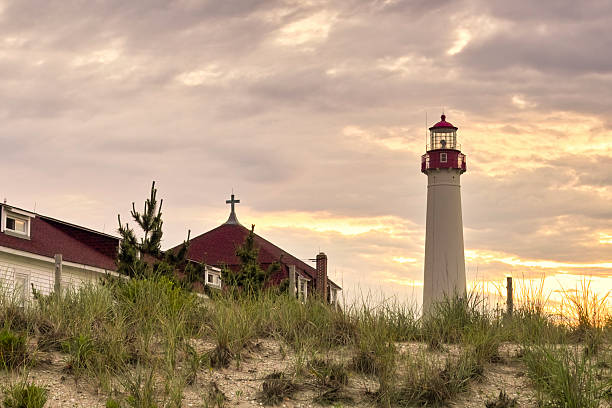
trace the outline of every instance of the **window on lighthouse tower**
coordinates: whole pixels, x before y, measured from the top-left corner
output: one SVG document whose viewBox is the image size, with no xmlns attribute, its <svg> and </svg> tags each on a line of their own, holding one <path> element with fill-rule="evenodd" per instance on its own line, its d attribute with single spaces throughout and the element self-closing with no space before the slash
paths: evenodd
<svg viewBox="0 0 612 408">
<path fill-rule="evenodd" d="M 431 149 L 456 149 L 457 145 L 456 140 L 456 130 L 447 128 L 439 128 L 431 130 L 430 140 Z"/>
</svg>

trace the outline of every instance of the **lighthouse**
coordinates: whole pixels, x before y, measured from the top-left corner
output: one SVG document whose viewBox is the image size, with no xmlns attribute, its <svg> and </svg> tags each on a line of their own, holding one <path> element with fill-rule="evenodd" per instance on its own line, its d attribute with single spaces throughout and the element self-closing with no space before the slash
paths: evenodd
<svg viewBox="0 0 612 408">
<path fill-rule="evenodd" d="M 460 177 L 466 170 L 466 160 L 457 141 L 457 127 L 446 121 L 446 117 L 442 114 L 441 121 L 429 128 L 429 135 L 426 152 L 422 157 L 421 170 L 428 176 L 424 277 L 423 300 L 423 313 L 427 313 L 433 303 L 440 301 L 446 297 L 463 296 L 466 291 L 466 282 L 460 186 Z"/>
</svg>

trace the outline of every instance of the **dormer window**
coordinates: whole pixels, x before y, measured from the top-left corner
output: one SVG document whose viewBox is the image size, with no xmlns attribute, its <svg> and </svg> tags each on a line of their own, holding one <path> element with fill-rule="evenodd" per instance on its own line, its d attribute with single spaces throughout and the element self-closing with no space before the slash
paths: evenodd
<svg viewBox="0 0 612 408">
<path fill-rule="evenodd" d="M 29 239 L 30 237 L 31 218 L 33 218 L 34 214 L 30 214 L 24 211 L 8 207 L 2 208 L 1 230 L 6 234 L 18 237 Z"/>
<path fill-rule="evenodd" d="M 27 227 L 28 221 L 20 218 L 10 216 L 6 216 L 6 223 L 5 228 L 8 230 L 19 233 L 23 234 L 27 234 Z"/>
</svg>

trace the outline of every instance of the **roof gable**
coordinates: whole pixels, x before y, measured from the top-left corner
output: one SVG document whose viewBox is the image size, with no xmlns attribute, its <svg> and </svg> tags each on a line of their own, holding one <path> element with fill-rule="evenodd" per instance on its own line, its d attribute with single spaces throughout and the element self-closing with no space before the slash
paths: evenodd
<svg viewBox="0 0 612 408">
<path fill-rule="evenodd" d="M 57 254 L 62 254 L 63 260 L 80 264 L 108 270 L 117 270 L 115 262 L 119 239 L 108 235 L 50 218 L 38 215 L 30 219 L 30 238 L 26 239 L 9 235 L 4 233 L 0 233 L 0 246 L 50 258 Z"/>
<path fill-rule="evenodd" d="M 194 238 L 190 240 L 190 244 L 187 257 L 190 261 L 203 262 L 210 265 L 221 265 L 232 266 L 239 265 L 240 261 L 235 254 L 237 246 L 242 244 L 251 230 L 239 224 L 228 224 L 226 223 Z M 282 255 L 282 264 L 287 265 L 295 265 L 296 269 L 312 279 L 316 279 L 316 269 L 260 236 L 255 233 L 255 243 L 259 249 L 258 262 L 265 265 L 281 260 Z M 170 250 L 176 250 L 181 247 L 181 244 Z M 331 284 L 339 288 L 335 283 L 328 279 Z"/>
</svg>

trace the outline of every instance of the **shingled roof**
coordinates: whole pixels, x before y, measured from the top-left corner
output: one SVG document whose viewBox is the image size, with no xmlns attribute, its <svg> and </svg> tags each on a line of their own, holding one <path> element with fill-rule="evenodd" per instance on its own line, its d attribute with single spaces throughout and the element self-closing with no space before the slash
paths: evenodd
<svg viewBox="0 0 612 408">
<path fill-rule="evenodd" d="M 188 250 L 187 259 L 197 262 L 203 262 L 209 265 L 220 266 L 237 267 L 240 263 L 235 253 L 237 247 L 244 242 L 250 230 L 238 223 L 226 223 L 190 240 L 190 245 Z M 316 269 L 255 233 L 255 243 L 259 249 L 258 262 L 265 266 L 282 259 L 283 269 L 286 269 L 288 265 L 295 265 L 298 272 L 304 276 L 316 280 Z M 329 284 L 339 289 L 341 288 L 328 278 Z M 180 245 L 170 250 L 177 250 Z"/>
<path fill-rule="evenodd" d="M 119 238 L 83 227 L 37 214 L 30 219 L 30 239 L 25 239 L 0 232 L 0 246 L 11 249 L 51 258 L 56 254 L 62 254 L 63 260 L 79 264 L 112 271 L 116 270 L 116 256 L 119 243 Z M 13 207 L 4 204 L 0 205 L 10 211 Z"/>
</svg>

